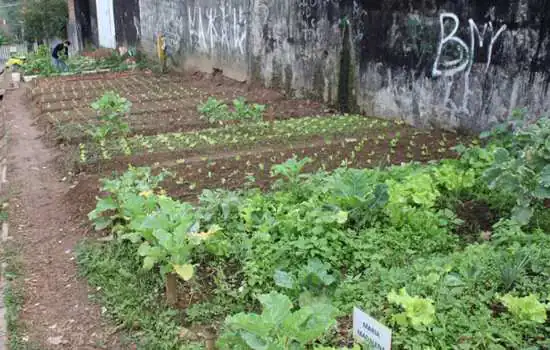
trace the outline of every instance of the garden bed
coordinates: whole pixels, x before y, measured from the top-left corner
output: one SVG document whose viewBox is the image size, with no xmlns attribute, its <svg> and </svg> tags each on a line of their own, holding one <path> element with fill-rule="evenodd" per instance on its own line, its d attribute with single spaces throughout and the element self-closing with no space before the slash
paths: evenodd
<svg viewBox="0 0 550 350">
<path fill-rule="evenodd" d="M 194 207 L 166 196 L 147 169 L 133 169 L 107 182 L 91 219 L 103 228 L 105 217 L 118 218 L 125 212 L 127 223 L 107 222 L 108 231 L 117 233 L 109 243 L 86 243 L 79 253 L 80 266 L 93 285 L 102 288 L 98 298 L 108 303 L 125 300 L 128 307 L 117 308 L 112 314 L 117 320 L 131 320 L 135 310 L 140 309 L 141 334 L 149 334 L 141 345 L 161 347 L 167 340 L 184 349 L 205 338 L 193 334 L 194 330 L 208 328 L 218 340 L 219 349 L 235 349 L 250 332 L 267 344 L 278 344 L 278 333 L 283 337 L 292 332 L 262 320 L 276 311 L 307 313 L 310 305 L 323 314 L 315 331 L 295 340 L 298 349 L 310 349 L 313 344 L 327 350 L 353 346 L 350 317 L 354 307 L 359 307 L 392 329 L 392 349 L 469 347 L 478 349 L 507 348 L 547 348 L 550 335 L 548 284 L 550 241 L 543 202 L 534 203 L 534 216 L 522 225 L 513 210 L 516 194 L 507 186 L 491 189 L 486 177 L 507 162 L 517 162 L 518 158 L 503 160 L 501 142 L 482 148 L 475 146 L 463 149 L 462 156 L 455 160 L 361 170 L 348 167 L 369 165 L 363 160 L 339 165 L 334 157 L 347 147 L 340 145 L 323 146 L 312 153 L 295 148 L 292 153 L 262 151 L 216 158 L 193 160 L 179 171 L 197 179 L 193 191 L 205 187 Z M 143 295 L 155 294 L 155 307 L 165 304 L 163 275 L 169 270 L 151 268 L 148 258 L 162 266 L 173 266 L 180 278 L 175 285 L 175 300 L 171 308 L 160 308 L 177 312 L 162 331 L 152 326 L 160 317 L 139 306 Z M 190 253 L 180 255 L 162 242 L 182 233 L 182 222 L 190 239 L 175 245 Z M 340 167 L 331 173 L 306 174 L 327 164 Z M 224 175 L 225 183 L 211 182 L 208 173 Z M 161 233 L 150 234 L 150 225 L 164 225 Z M 188 281 L 188 271 L 177 264 L 192 264 L 192 279 Z M 152 257 L 150 247 L 159 247 L 164 255 Z M 243 176 L 253 176 L 256 181 L 243 186 Z M 161 202 L 149 214 L 147 203 Z M 308 155 L 321 162 L 315 164 L 302 157 Z M 238 191 L 212 190 L 219 187 L 234 188 Z M 194 185 L 181 182 L 181 188 Z M 299 329 L 312 329 L 301 323 Z M 262 193 L 257 187 L 270 190 Z"/>
<path fill-rule="evenodd" d="M 329 108 L 306 101 L 289 100 L 266 89 L 251 90 L 239 83 L 193 76 L 175 78 L 134 76 L 107 83 L 101 80 L 68 83 L 58 96 L 54 87 L 37 92 L 36 102 L 55 104 L 62 110 L 43 114 L 38 120 L 56 128 L 57 134 L 74 135 L 66 151 L 76 183 L 66 199 L 78 215 L 88 214 L 99 233 L 101 240 L 84 242 L 77 257 L 83 274 L 96 289 L 109 314 L 126 327 L 142 348 L 200 349 L 201 333 L 212 332 L 221 349 L 249 349 L 253 343 L 282 349 L 281 338 L 298 349 L 352 347 L 351 313 L 357 306 L 393 330 L 392 349 L 504 349 L 549 348 L 548 283 L 550 272 L 550 223 L 547 205 L 550 194 L 547 123 L 522 129 L 521 137 L 506 134 L 503 127 L 483 149 L 475 139 L 433 130 L 416 130 L 399 122 L 354 115 L 332 115 Z M 118 133 L 88 140 L 74 131 L 95 117 L 86 104 L 108 86 L 131 93 L 134 78 L 136 98 L 128 117 L 129 106 L 118 96 L 111 96 L 120 110 L 113 114 L 107 105 L 98 124 L 120 129 Z M 229 101 L 237 96 L 271 105 L 267 112 L 257 109 L 232 114 L 214 101 L 200 112 L 219 121 L 211 124 L 200 118 L 197 106 L 206 95 Z M 176 95 L 165 100 L 138 100 L 145 89 L 153 91 L 149 98 Z M 125 122 L 134 130 L 122 130 Z M 168 92 L 162 86 L 177 86 Z M 107 178 L 114 170 L 120 175 Z"/>
</svg>

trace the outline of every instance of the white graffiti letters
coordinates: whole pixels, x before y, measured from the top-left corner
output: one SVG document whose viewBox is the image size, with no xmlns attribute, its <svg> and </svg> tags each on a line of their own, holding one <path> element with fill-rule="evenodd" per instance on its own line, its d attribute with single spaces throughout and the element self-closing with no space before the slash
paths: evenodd
<svg viewBox="0 0 550 350">
<path fill-rule="evenodd" d="M 218 8 L 206 8 L 196 7 L 194 8 L 188 7 L 188 18 L 189 32 L 192 39 L 197 45 L 196 50 L 208 53 L 213 53 L 217 47 L 227 50 L 238 50 L 240 54 L 244 54 L 245 50 L 247 35 L 246 25 L 247 21 L 246 16 L 241 9 L 225 7 Z"/>
<path fill-rule="evenodd" d="M 491 22 L 485 23 L 481 32 L 473 20 L 469 18 L 470 40 L 470 46 L 456 35 L 460 25 L 460 20 L 454 13 L 442 13 L 440 16 L 440 39 L 435 60 L 432 71 L 433 77 L 444 76 L 453 76 L 458 73 L 466 71 L 467 74 L 470 71 L 474 61 L 475 55 L 475 43 L 477 38 L 479 47 L 482 48 L 487 34 L 491 35 L 487 49 L 487 59 L 485 67 L 486 72 L 490 66 L 493 46 L 497 39 L 506 29 L 506 25 L 502 25 L 495 33 Z M 445 23 L 449 19 L 452 23 L 452 28 L 450 32 L 446 33 Z M 450 58 L 443 57 L 443 53 L 454 50 L 454 57 Z"/>
</svg>

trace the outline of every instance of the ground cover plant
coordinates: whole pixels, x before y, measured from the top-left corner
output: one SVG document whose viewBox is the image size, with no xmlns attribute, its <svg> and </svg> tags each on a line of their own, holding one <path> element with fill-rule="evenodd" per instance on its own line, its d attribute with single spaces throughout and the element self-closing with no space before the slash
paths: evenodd
<svg viewBox="0 0 550 350">
<path fill-rule="evenodd" d="M 206 102 L 202 103 L 198 106 L 198 110 L 201 114 L 201 117 L 207 119 L 211 124 L 216 122 L 221 123 L 225 121 L 244 121 L 248 120 L 253 121 L 261 121 L 263 118 L 263 114 L 265 110 L 265 105 L 247 103 L 243 97 L 233 100 L 233 104 L 232 109 L 226 104 L 211 97 Z"/>
<path fill-rule="evenodd" d="M 242 180 L 245 175 L 256 176 L 267 173 L 271 165 L 294 155 L 326 155 L 318 166 L 329 170 L 344 163 L 349 164 L 369 166 L 380 164 L 388 164 L 416 159 L 427 160 L 456 154 L 450 149 L 456 141 L 456 136 L 447 136 L 443 134 L 429 135 L 394 123 L 358 116 L 333 116 L 331 117 L 308 117 L 270 122 L 237 124 L 180 133 L 170 133 L 147 136 L 135 136 L 125 139 L 112 139 L 103 145 L 92 143 L 82 143 L 74 159 L 78 159 L 77 169 L 92 171 L 126 168 L 127 164 L 142 165 L 156 163 L 158 167 L 167 167 L 174 170 L 179 169 L 189 178 L 193 172 L 202 172 L 202 182 L 213 178 L 222 181 L 240 173 Z"/>
<path fill-rule="evenodd" d="M 103 180 L 97 208 L 88 216 L 97 229 L 113 237 L 107 243 L 85 242 L 78 253 L 81 270 L 94 286 L 102 288 L 98 296 L 108 305 L 112 316 L 139 334 L 143 348 L 182 349 L 196 346 L 206 327 L 214 331 L 220 349 L 326 349 L 355 346 L 349 332 L 351 311 L 356 305 L 393 329 L 393 349 L 544 349 L 550 347 L 549 297 L 550 263 L 548 154 L 548 118 L 542 117 L 534 122 L 500 126 L 487 135 L 485 144 L 456 147 L 461 157 L 422 164 L 416 163 L 360 169 L 344 166 L 332 171 L 304 172 L 315 160 L 308 157 L 295 157 L 268 168 L 273 182 L 267 193 L 252 185 L 235 191 L 204 189 L 196 206 L 168 196 L 162 186 L 164 178 L 178 176 L 168 172 L 157 174 L 149 168 L 131 168 L 122 175 Z M 176 272 L 176 301 L 171 299 L 166 272 Z M 186 267 L 179 274 L 175 266 Z"/>
<path fill-rule="evenodd" d="M 107 92 L 90 106 L 96 111 L 97 118 L 96 123 L 90 123 L 83 131 L 90 136 L 93 141 L 100 145 L 104 145 L 107 139 L 111 137 L 117 137 L 123 139 L 127 137 L 131 130 L 128 124 L 122 118 L 128 114 L 132 105 L 128 100 L 113 92 Z"/>
</svg>

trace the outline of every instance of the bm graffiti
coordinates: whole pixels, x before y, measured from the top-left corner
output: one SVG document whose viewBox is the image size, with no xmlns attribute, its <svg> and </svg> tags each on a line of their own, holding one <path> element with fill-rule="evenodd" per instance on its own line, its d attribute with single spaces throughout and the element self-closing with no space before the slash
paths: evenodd
<svg viewBox="0 0 550 350">
<path fill-rule="evenodd" d="M 460 21 L 456 15 L 452 13 L 442 13 L 440 16 L 440 39 L 435 60 L 432 71 L 433 77 L 444 76 L 453 76 L 458 73 L 463 72 L 470 72 L 474 61 L 476 46 L 476 38 L 480 48 L 483 47 L 486 36 L 490 35 L 488 42 L 487 53 L 487 58 L 485 66 L 485 72 L 490 68 L 493 47 L 498 38 L 507 29 L 506 25 L 502 25 L 495 33 L 495 31 L 491 22 L 485 23 L 481 31 L 473 20 L 469 19 L 470 42 L 468 44 L 456 35 L 460 25 Z M 446 32 L 446 28 L 445 23 L 447 19 L 453 23 L 450 32 Z M 455 53 L 452 58 L 442 57 L 444 52 L 454 51 Z"/>
</svg>

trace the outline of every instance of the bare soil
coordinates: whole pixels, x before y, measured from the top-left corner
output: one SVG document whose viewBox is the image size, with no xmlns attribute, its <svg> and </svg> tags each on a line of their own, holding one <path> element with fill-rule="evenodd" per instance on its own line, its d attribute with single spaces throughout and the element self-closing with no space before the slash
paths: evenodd
<svg viewBox="0 0 550 350">
<path fill-rule="evenodd" d="M 23 287 L 25 298 L 20 315 L 26 339 L 40 349 L 120 349 L 115 328 L 105 324 L 101 317 L 101 308 L 88 300 L 90 292 L 86 283 L 78 279 L 74 255 L 75 245 L 86 236 L 86 229 L 81 219 L 72 215 L 63 200 L 71 185 L 62 181 L 63 176 L 55 171 L 53 164 L 57 155 L 55 150 L 46 147 L 40 139 L 41 134 L 32 124 L 31 114 L 25 103 L 24 92 L 20 89 L 9 93 L 3 101 L 6 105 L 9 137 L 8 179 L 13 195 L 10 201 L 10 234 L 20 250 L 24 273 Z"/>
</svg>

